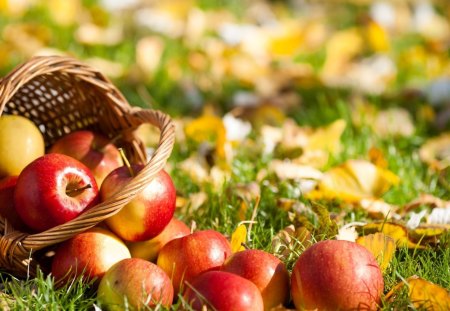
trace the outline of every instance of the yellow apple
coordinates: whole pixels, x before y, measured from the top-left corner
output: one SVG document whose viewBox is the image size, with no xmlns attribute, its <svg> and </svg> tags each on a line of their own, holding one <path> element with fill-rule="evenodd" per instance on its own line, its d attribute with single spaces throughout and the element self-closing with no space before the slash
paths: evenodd
<svg viewBox="0 0 450 311">
<path fill-rule="evenodd" d="M 45 153 L 45 145 L 43 135 L 35 124 L 27 118 L 16 115 L 2 115 L 0 118 L 0 177 L 19 175 L 23 168 L 31 162 Z"/>
</svg>

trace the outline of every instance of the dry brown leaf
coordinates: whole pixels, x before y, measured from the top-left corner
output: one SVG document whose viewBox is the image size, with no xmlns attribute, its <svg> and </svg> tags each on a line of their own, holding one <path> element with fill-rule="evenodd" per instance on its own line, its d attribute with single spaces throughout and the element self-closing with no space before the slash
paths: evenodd
<svg viewBox="0 0 450 311">
<path fill-rule="evenodd" d="M 272 252 L 277 254 L 281 259 L 287 259 L 292 256 L 294 252 L 298 249 L 302 250 L 307 248 L 313 244 L 313 239 L 311 233 L 305 227 L 301 227 L 295 228 L 295 225 L 290 225 L 285 228 L 277 233 L 272 240 Z"/>
<path fill-rule="evenodd" d="M 367 235 L 360 237 L 356 240 L 357 243 L 365 247 L 373 254 L 377 261 L 382 271 L 385 271 L 388 267 L 396 251 L 396 247 L 395 240 L 391 237 L 383 233 L 378 232 L 376 233 Z"/>
</svg>

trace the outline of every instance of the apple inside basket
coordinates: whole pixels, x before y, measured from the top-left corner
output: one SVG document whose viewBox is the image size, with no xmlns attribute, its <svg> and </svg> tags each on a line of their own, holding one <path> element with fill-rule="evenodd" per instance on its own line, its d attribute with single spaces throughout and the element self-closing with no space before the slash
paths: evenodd
<svg viewBox="0 0 450 311">
<path fill-rule="evenodd" d="M 116 145 L 122 148 L 131 162 L 142 164 L 142 168 L 121 190 L 69 221 L 38 233 L 26 233 L 18 230 L 2 217 L 0 217 L 0 267 L 13 272 L 17 277 L 36 273 L 35 265 L 39 263 L 37 259 L 43 251 L 53 246 L 93 227 L 117 213 L 149 184 L 163 168 L 172 150 L 174 143 L 174 126 L 169 116 L 159 111 L 130 106 L 124 97 L 103 74 L 75 59 L 58 56 L 35 57 L 16 68 L 0 81 L 0 115 L 17 115 L 25 117 L 33 122 L 38 127 L 44 138 L 45 145 L 47 149 L 60 138 L 70 133 L 80 130 L 89 130 L 97 132 L 114 141 Z M 143 143 L 136 137 L 135 130 L 144 123 L 149 123 L 160 129 L 160 140 L 151 158 L 147 159 Z"/>
</svg>

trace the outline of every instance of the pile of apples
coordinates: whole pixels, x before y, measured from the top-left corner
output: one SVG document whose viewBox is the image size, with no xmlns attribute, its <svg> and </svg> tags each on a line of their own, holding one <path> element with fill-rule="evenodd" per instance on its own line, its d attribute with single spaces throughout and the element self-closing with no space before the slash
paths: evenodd
<svg viewBox="0 0 450 311">
<path fill-rule="evenodd" d="M 222 233 L 214 230 L 191 231 L 185 223 L 174 217 L 176 192 L 170 176 L 162 169 L 145 188 L 116 214 L 99 224 L 59 244 L 51 258 L 51 273 L 60 283 L 69 282 L 75 277 L 81 276 L 95 284 L 101 307 L 108 310 L 139 309 L 161 305 L 168 308 L 176 301 L 184 309 L 204 310 L 204 306 L 217 310 L 270 310 L 277 307 L 293 306 L 299 310 L 347 310 L 354 309 L 377 310 L 384 284 L 380 268 L 372 254 L 362 246 L 353 242 L 332 240 L 315 243 L 301 254 L 290 273 L 283 262 L 271 253 L 256 248 L 232 253 L 230 242 Z M 143 164 L 130 164 L 110 140 L 98 133 L 82 130 L 70 133 L 62 137 L 46 150 L 43 137 L 38 128 L 29 120 L 20 116 L 0 116 L 0 214 L 18 230 L 31 233 L 41 232 L 70 221 L 96 204 L 106 201 L 123 188 L 143 168 Z"/>
</svg>

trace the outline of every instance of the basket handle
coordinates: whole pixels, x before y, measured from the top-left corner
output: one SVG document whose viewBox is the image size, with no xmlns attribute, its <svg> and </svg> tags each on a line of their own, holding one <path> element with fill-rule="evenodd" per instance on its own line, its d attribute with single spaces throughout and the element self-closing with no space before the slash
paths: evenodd
<svg viewBox="0 0 450 311">
<path fill-rule="evenodd" d="M 142 109 L 137 107 L 132 107 L 130 119 L 136 124 L 135 128 L 139 125 L 145 123 L 151 123 L 160 129 L 160 141 L 152 157 L 140 172 L 120 191 L 105 201 L 91 208 L 74 219 L 68 222 L 52 228 L 43 232 L 26 236 L 17 245 L 16 252 L 20 252 L 24 255 L 29 254 L 29 249 L 38 250 L 47 246 L 59 243 L 72 237 L 96 225 L 102 221 L 119 212 L 122 207 L 129 202 L 150 183 L 156 175 L 165 165 L 172 151 L 175 141 L 175 126 L 169 116 L 157 110 Z"/>
</svg>

